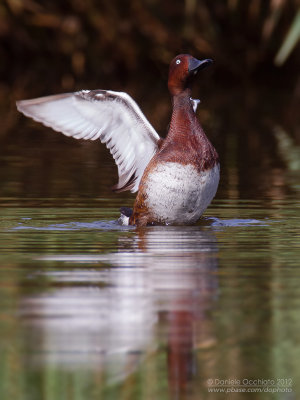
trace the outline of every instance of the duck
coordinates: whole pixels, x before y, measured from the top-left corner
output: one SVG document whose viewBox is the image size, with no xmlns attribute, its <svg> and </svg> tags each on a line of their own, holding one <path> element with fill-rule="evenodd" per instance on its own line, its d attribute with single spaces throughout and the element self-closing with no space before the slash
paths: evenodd
<svg viewBox="0 0 300 400">
<path fill-rule="evenodd" d="M 27 100 L 20 100 L 16 102 L 17 109 L 26 116 L 70 137 L 94 141 L 99 140 L 107 146 L 118 168 L 118 183 L 111 188 L 116 192 L 122 192 L 128 190 L 137 195 L 132 209 L 127 207 L 121 207 L 120 224 L 141 227 L 149 225 L 192 225 L 198 221 L 213 199 L 217 191 L 220 177 L 220 166 L 218 153 L 206 135 L 196 115 L 196 111 L 200 101 L 191 97 L 192 86 L 198 72 L 213 63 L 211 59 L 198 59 L 188 54 L 178 54 L 169 64 L 168 87 L 172 100 L 173 109 L 168 132 L 165 138 L 160 137 L 136 103 L 127 93 L 108 90 L 85 90 L 48 96 Z"/>
</svg>

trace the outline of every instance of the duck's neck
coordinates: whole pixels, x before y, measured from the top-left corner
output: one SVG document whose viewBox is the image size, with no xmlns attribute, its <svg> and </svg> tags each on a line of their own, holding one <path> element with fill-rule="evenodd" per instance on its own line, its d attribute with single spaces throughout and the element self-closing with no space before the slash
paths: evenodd
<svg viewBox="0 0 300 400">
<path fill-rule="evenodd" d="M 218 163 L 218 155 L 216 151 L 205 134 L 199 122 L 193 109 L 191 98 L 191 93 L 190 89 L 186 89 L 185 91 L 177 95 L 173 96 L 173 111 L 168 135 L 162 145 L 160 154 L 169 160 L 173 159 L 177 162 L 179 158 L 182 163 L 190 163 L 197 166 L 200 172 L 213 167 Z M 171 147 L 172 151 L 164 153 L 168 148 L 170 150 Z"/>
<path fill-rule="evenodd" d="M 175 95 L 172 100 L 173 104 L 173 111 L 169 130 L 168 137 L 173 140 L 176 138 L 180 140 L 182 136 L 186 136 L 188 131 L 192 134 L 201 135 L 201 137 L 204 133 L 199 123 L 195 113 L 193 109 L 191 98 L 191 91 L 188 87 L 187 89 L 179 94 Z"/>
</svg>

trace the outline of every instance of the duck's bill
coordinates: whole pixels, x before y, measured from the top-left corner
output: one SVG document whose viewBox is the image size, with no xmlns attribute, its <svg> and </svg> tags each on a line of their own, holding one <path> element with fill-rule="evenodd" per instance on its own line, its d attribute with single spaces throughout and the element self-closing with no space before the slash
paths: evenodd
<svg viewBox="0 0 300 400">
<path fill-rule="evenodd" d="M 213 63 L 213 60 L 211 59 L 197 60 L 199 59 L 193 58 L 189 60 L 189 72 L 196 72 L 200 70 L 205 68 Z"/>
</svg>

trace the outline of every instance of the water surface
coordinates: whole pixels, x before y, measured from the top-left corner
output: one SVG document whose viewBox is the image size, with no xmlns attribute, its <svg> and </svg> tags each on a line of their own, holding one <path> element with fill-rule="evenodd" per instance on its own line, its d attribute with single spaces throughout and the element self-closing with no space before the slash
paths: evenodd
<svg viewBox="0 0 300 400">
<path fill-rule="evenodd" d="M 250 114 L 240 109 L 230 117 L 227 112 L 212 115 L 199 111 L 221 156 L 221 184 L 216 198 L 203 217 L 194 227 L 149 227 L 141 229 L 118 226 L 119 206 L 132 206 L 134 196 L 130 194 L 112 194 L 109 188 L 116 182 L 116 168 L 104 148 L 98 144 L 76 142 L 22 119 L 12 135 L 3 139 L 0 154 L 0 347 L 0 398 L 20 400 L 99 399 L 206 399 L 225 398 L 209 390 L 237 390 L 230 398 L 239 399 L 245 396 L 237 389 L 256 389 L 262 391 L 248 396 L 264 399 L 297 399 L 300 379 L 300 350 L 299 189 L 298 146 L 291 143 L 285 128 L 275 133 L 275 120 L 266 126 L 260 117 L 245 128 L 245 117 L 249 123 Z"/>
</svg>

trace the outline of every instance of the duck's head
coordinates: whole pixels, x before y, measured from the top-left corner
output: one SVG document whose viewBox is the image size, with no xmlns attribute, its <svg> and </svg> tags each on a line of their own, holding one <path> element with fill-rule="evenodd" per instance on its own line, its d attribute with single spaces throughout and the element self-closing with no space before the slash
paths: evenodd
<svg viewBox="0 0 300 400">
<path fill-rule="evenodd" d="M 182 93 L 185 89 L 190 88 L 194 78 L 198 71 L 204 68 L 214 62 L 210 59 L 199 60 L 187 54 L 180 54 L 173 59 L 170 64 L 169 70 L 168 87 L 170 92 L 173 96 Z"/>
</svg>

